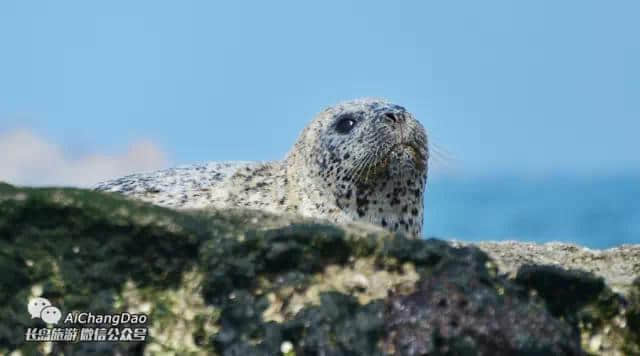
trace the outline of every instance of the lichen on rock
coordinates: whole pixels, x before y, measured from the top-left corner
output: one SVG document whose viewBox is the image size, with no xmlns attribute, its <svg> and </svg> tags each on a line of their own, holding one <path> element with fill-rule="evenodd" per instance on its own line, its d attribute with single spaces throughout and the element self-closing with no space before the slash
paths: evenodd
<svg viewBox="0 0 640 356">
<path fill-rule="evenodd" d="M 437 239 L 415 240 L 364 225 L 336 226 L 322 221 L 247 210 L 220 210 L 176 211 L 130 200 L 116 195 L 76 189 L 42 188 L 17 188 L 0 183 L 0 321 L 0 353 L 115 354 L 311 355 L 455 354 L 476 355 L 541 354 L 575 355 L 591 354 L 634 354 L 640 345 L 640 281 L 628 288 L 630 294 L 617 294 L 603 280 L 589 274 L 554 268 L 522 268 L 515 279 L 496 268 L 501 265 L 475 246 L 456 247 Z M 149 313 L 149 337 L 146 342 L 38 343 L 25 341 L 25 329 L 45 324 L 30 317 L 25 305 L 31 296 L 44 296 L 64 312 L 112 313 L 125 311 Z"/>
</svg>

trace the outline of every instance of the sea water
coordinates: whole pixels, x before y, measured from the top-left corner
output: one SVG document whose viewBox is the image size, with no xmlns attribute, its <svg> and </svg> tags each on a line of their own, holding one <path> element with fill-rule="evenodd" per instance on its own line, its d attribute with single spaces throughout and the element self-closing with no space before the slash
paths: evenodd
<svg viewBox="0 0 640 356">
<path fill-rule="evenodd" d="M 560 177 L 537 179 L 525 179 L 512 177 L 465 179 L 440 178 L 429 182 L 425 197 L 425 223 L 423 231 L 425 236 L 471 241 L 508 240 L 539 242 L 559 241 L 579 244 L 593 248 L 605 248 L 627 243 L 640 243 L 640 176 L 619 176 L 615 177 Z"/>
</svg>

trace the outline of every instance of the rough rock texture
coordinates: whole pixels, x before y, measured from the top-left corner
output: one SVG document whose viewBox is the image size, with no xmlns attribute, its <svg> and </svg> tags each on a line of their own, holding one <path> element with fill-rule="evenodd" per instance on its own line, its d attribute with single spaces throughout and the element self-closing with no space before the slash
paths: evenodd
<svg viewBox="0 0 640 356">
<path fill-rule="evenodd" d="M 572 244 L 556 242 L 540 244 L 510 241 L 502 242 L 484 242 L 472 244 L 488 253 L 490 257 L 496 260 L 501 271 L 509 273 L 514 276 L 522 265 L 530 264 L 543 265 L 554 265 L 572 269 L 580 269 L 591 272 L 604 278 L 608 286 L 618 293 L 628 294 L 634 278 L 640 276 L 640 244 L 633 245 L 629 244 L 603 250 L 596 250 Z M 468 244 L 457 242 L 453 246 L 463 246 Z"/>
<path fill-rule="evenodd" d="M 0 183 L 0 353 L 107 354 L 167 354 L 276 355 L 286 351 L 286 355 L 527 355 L 640 354 L 640 279 L 625 287 L 626 294 L 615 294 L 602 278 L 586 272 L 537 265 L 523 266 L 513 275 L 497 269 L 504 261 L 494 261 L 474 246 L 456 247 L 439 240 L 411 240 L 365 225 L 338 226 L 289 216 L 275 216 L 253 211 L 203 211 L 179 212 L 129 200 L 115 195 L 74 189 L 19 189 Z M 35 343 L 23 341 L 26 328 L 45 325 L 40 321 L 30 319 L 25 302 L 32 296 L 44 296 L 65 313 L 75 311 L 102 313 L 121 311 L 149 313 L 150 339 L 145 343 Z"/>
</svg>

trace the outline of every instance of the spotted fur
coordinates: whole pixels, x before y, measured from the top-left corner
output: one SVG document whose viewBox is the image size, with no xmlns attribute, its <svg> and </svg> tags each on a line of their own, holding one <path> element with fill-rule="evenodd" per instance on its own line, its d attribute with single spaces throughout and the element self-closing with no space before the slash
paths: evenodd
<svg viewBox="0 0 640 356">
<path fill-rule="evenodd" d="M 282 161 L 258 163 L 248 162 L 224 162 L 187 166 L 144 174 L 136 174 L 97 185 L 96 190 L 118 192 L 161 205 L 175 208 L 230 207 L 245 207 L 277 212 L 286 211 L 342 223 L 353 221 L 364 221 L 410 235 L 418 236 L 422 234 L 423 212 L 423 198 L 427 177 L 429 152 L 426 132 L 420 123 L 404 108 L 379 99 L 360 99 L 342 103 L 325 109 L 304 129 L 291 151 Z"/>
</svg>

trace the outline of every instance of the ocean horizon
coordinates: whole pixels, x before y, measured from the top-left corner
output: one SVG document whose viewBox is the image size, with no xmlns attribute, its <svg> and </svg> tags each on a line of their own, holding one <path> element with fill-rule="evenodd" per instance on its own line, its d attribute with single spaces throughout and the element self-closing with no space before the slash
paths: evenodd
<svg viewBox="0 0 640 356">
<path fill-rule="evenodd" d="M 486 178 L 441 178 L 428 182 L 425 200 L 424 236 L 473 242 L 514 240 L 541 243 L 554 241 L 579 244 L 591 248 L 608 248 L 624 244 L 640 243 L 640 175 L 621 175 L 595 178 L 582 176 L 529 179 L 514 177 Z"/>
</svg>

